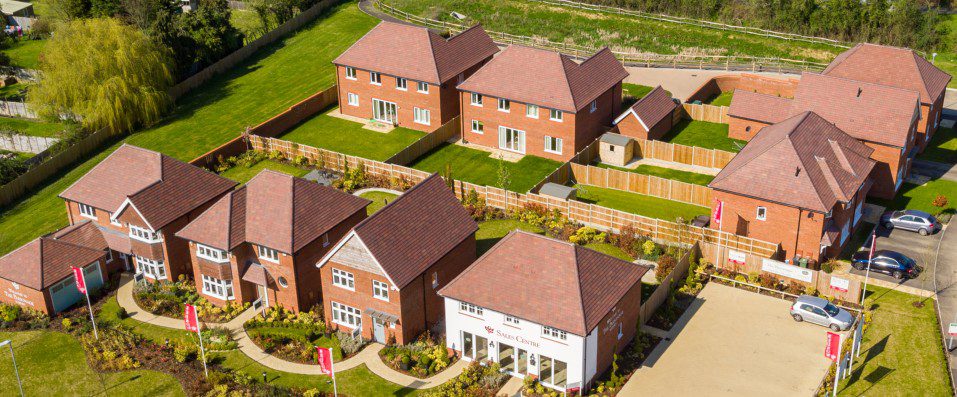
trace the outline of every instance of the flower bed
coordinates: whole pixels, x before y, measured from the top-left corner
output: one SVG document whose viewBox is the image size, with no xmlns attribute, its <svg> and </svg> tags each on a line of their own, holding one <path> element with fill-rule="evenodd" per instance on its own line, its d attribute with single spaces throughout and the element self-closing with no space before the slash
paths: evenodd
<svg viewBox="0 0 957 397">
<path fill-rule="evenodd" d="M 508 374 L 502 373 L 498 363 L 486 363 L 489 365 L 482 365 L 477 362 L 473 362 L 460 374 L 451 380 L 428 391 L 425 395 L 428 397 L 494 397 L 499 390 L 509 378 Z"/>
<path fill-rule="evenodd" d="M 428 332 L 414 342 L 406 345 L 389 345 L 380 350 L 379 355 L 385 364 L 393 369 L 418 378 L 426 378 L 436 374 L 447 368 L 455 361 L 454 357 L 449 357 L 444 341 L 435 342 Z"/>
<path fill-rule="evenodd" d="M 367 342 L 342 332 L 330 333 L 328 329 L 323 322 L 320 308 L 318 306 L 309 311 L 296 313 L 282 308 L 270 308 L 265 315 L 259 314 L 245 324 L 246 331 L 252 341 L 264 351 L 275 356 L 288 361 L 307 364 L 312 364 L 316 362 L 316 346 L 332 349 L 334 359 L 338 361 L 355 355 Z"/>
<path fill-rule="evenodd" d="M 214 305 L 198 294 L 194 283 L 189 279 L 181 275 L 179 280 L 175 282 L 164 281 L 149 283 L 137 283 L 134 287 L 134 298 L 138 306 L 153 314 L 175 318 L 183 318 L 185 304 L 191 304 L 196 306 L 198 315 L 201 321 L 218 323 L 230 321 L 251 306 L 248 302 L 244 303 L 234 301 L 222 307 Z"/>
<path fill-rule="evenodd" d="M 51 319 L 45 313 L 30 309 L 25 309 L 19 306 L 0 303 L 0 329 L 7 330 L 18 331 L 48 328 Z"/>
</svg>

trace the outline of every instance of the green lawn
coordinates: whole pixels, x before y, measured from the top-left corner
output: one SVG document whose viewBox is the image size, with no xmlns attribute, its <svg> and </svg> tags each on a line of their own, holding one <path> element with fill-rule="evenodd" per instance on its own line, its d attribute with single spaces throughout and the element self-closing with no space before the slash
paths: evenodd
<svg viewBox="0 0 957 397">
<path fill-rule="evenodd" d="M 402 127 L 398 127 L 387 133 L 378 132 L 362 128 L 362 124 L 328 115 L 337 109 L 332 109 L 306 120 L 280 137 L 282 139 L 350 155 L 380 161 L 385 161 L 427 134 L 422 132 Z"/>
<path fill-rule="evenodd" d="M 167 339 L 171 341 L 186 344 L 194 344 L 198 346 L 198 339 L 195 333 L 186 331 L 183 329 L 173 329 L 156 326 L 141 322 L 131 318 L 120 319 L 119 314 L 121 309 L 115 296 L 109 298 L 101 307 L 97 315 L 98 323 L 101 327 L 122 325 L 131 328 L 139 334 L 157 344 L 163 345 Z"/>
<path fill-rule="evenodd" d="M 40 53 L 46 43 L 46 40 L 32 40 L 24 39 L 16 42 L 9 48 L 2 51 L 10 57 L 12 65 L 27 69 L 37 69 L 38 67 Z"/>
<path fill-rule="evenodd" d="M 647 86 L 629 83 L 622 83 L 622 92 L 623 98 L 622 105 L 622 109 L 626 109 L 645 96 L 655 88 Z"/>
<path fill-rule="evenodd" d="M 250 167 L 239 165 L 233 167 L 221 173 L 220 176 L 236 181 L 242 184 L 244 184 L 264 170 L 267 169 L 291 175 L 297 177 L 301 177 L 307 174 L 310 170 L 297 167 L 292 165 L 271 160 L 263 160 Z"/>
<path fill-rule="evenodd" d="M 684 119 L 672 128 L 672 130 L 663 137 L 663 140 L 671 143 L 705 148 L 710 149 L 716 149 L 733 152 L 738 152 L 746 143 L 746 141 L 732 139 L 728 137 L 729 126 L 727 124 L 699 121 Z"/>
<path fill-rule="evenodd" d="M 935 65 L 953 76 L 957 76 L 957 47 L 954 47 L 954 43 L 957 43 L 957 14 L 940 15 L 941 23 L 937 26 L 940 28 L 946 28 L 949 34 L 940 42 L 946 45 L 950 47 L 939 51 L 935 61 Z M 952 79 L 947 87 L 953 88 L 957 88 L 957 79 Z"/>
<path fill-rule="evenodd" d="M 15 131 L 21 134 L 42 137 L 57 137 L 66 127 L 61 123 L 57 123 L 9 117 L 0 117 L 0 131 Z"/>
<path fill-rule="evenodd" d="M 620 248 L 612 244 L 608 243 L 592 243 L 585 245 L 585 247 L 601 253 L 631 262 L 635 260 Z"/>
<path fill-rule="evenodd" d="M 878 287 L 868 286 L 867 305 L 874 307 L 872 323 L 864 335 L 860 359 L 863 364 L 856 364 L 851 376 L 840 384 L 839 394 L 846 396 L 898 396 L 902 395 L 923 396 L 951 396 L 952 392 L 933 300 L 925 299 L 923 308 L 915 308 L 912 303 L 921 299 L 916 296 Z"/>
<path fill-rule="evenodd" d="M 0 340 L 12 339 L 16 360 L 26 396 L 91 396 L 95 395 L 132 396 L 186 396 L 178 381 L 172 376 L 159 372 L 148 370 L 137 370 L 112 373 L 98 373 L 88 366 L 82 347 L 73 336 L 63 333 L 48 331 L 27 331 L 23 332 L 0 332 Z M 8 348 L 4 346 L 0 352 L 0 394 L 7 396 L 19 395 L 10 355 Z"/>
<path fill-rule="evenodd" d="M 661 167 L 643 164 L 633 169 L 618 167 L 600 163 L 595 166 L 602 168 L 614 169 L 622 171 L 654 176 L 689 183 L 701 185 L 706 185 L 714 179 L 714 176 L 710 175 L 684 171 Z"/>
<path fill-rule="evenodd" d="M 335 83 L 334 69 L 330 62 L 379 21 L 357 9 L 355 2 L 347 2 L 336 7 L 302 30 L 266 48 L 228 72 L 218 76 L 181 99 L 172 114 L 158 126 L 135 134 L 122 141 L 160 151 L 183 160 L 190 160 L 239 135 L 245 127 L 255 125 L 285 110 L 291 105 Z M 118 142 L 39 187 L 37 192 L 0 213 L 0 256 L 40 235 L 51 232 L 67 224 L 64 203 L 56 196 L 118 147 Z"/>
<path fill-rule="evenodd" d="M 710 209 L 708 208 L 645 195 L 638 194 L 619 190 L 579 184 L 574 186 L 579 190 L 577 194 L 578 200 L 584 202 L 652 218 L 656 218 L 668 221 L 674 221 L 679 217 L 689 220 L 699 215 L 710 214 Z"/>
<path fill-rule="evenodd" d="M 924 160 L 933 161 L 946 164 L 953 164 L 957 163 L 957 129 L 952 128 L 948 129 L 940 128 L 934 135 L 923 153 L 918 156 L 919 159 Z"/>
<path fill-rule="evenodd" d="M 444 143 L 416 160 L 410 167 L 423 171 L 443 173 L 446 169 L 446 164 L 451 164 L 453 178 L 480 185 L 499 187 L 499 160 L 493 157 L 487 152 L 458 145 Z M 556 161 L 530 155 L 526 155 L 518 162 L 504 162 L 509 170 L 511 182 L 507 190 L 523 193 L 528 191 L 557 169 L 562 164 Z"/>
<path fill-rule="evenodd" d="M 371 191 L 360 194 L 359 196 L 367 199 L 373 202 L 367 207 L 367 214 L 371 215 L 379 210 L 383 207 L 388 203 L 392 201 L 399 196 L 395 194 L 384 192 Z"/>
<path fill-rule="evenodd" d="M 733 95 L 733 91 L 729 91 L 727 92 L 723 92 L 707 101 L 706 103 L 710 105 L 717 106 L 730 106 L 732 99 Z"/>
<path fill-rule="evenodd" d="M 937 179 L 920 186 L 905 182 L 901 187 L 897 195 L 893 200 L 875 199 L 870 200 L 885 207 L 889 210 L 908 209 L 919 210 L 934 214 L 942 212 L 954 213 L 957 206 L 957 182 Z M 947 205 L 942 208 L 934 207 L 932 203 L 938 194 L 947 197 L 948 201 Z"/>
<path fill-rule="evenodd" d="M 27 85 L 23 83 L 18 82 L 13 84 L 7 85 L 0 87 L 0 99 L 5 100 L 18 100 L 23 96 L 21 90 L 25 89 Z"/>
<path fill-rule="evenodd" d="M 538 227 L 512 219 L 500 219 L 496 220 L 484 221 L 479 223 L 479 229 L 476 233 L 476 237 L 477 255 L 481 256 L 510 232 L 517 229 L 544 235 L 544 231 Z"/>
</svg>

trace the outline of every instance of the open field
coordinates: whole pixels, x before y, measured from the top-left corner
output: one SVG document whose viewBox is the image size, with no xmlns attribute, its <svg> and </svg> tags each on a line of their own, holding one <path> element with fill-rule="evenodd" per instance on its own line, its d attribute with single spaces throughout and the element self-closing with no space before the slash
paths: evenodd
<svg viewBox="0 0 957 397">
<path fill-rule="evenodd" d="M 362 128 L 362 124 L 348 120 L 330 116 L 329 113 L 337 109 L 332 109 L 304 121 L 281 136 L 281 139 L 355 156 L 381 161 L 385 161 L 397 153 L 425 135 L 425 133 L 407 128 L 398 127 L 387 133 L 383 133 Z"/>
<path fill-rule="evenodd" d="M 416 160 L 410 167 L 420 170 L 435 173 L 445 172 L 446 164 L 451 164 L 452 178 L 480 185 L 499 187 L 499 160 L 494 158 L 487 152 L 458 145 L 444 143 Z M 509 169 L 511 182 L 507 190 L 523 193 L 528 191 L 547 176 L 556 170 L 562 163 L 530 155 L 526 155 L 518 162 L 512 162 L 504 161 L 505 166 Z"/>
<path fill-rule="evenodd" d="M 689 220 L 699 215 L 709 214 L 709 208 L 674 201 L 625 191 L 578 184 L 574 186 L 578 189 L 578 200 L 584 202 L 652 218 L 656 218 L 668 221 L 674 221 L 679 217 Z"/>
<path fill-rule="evenodd" d="M 747 142 L 728 138 L 728 124 L 715 123 L 684 119 L 677 124 L 664 136 L 662 140 L 672 143 L 677 144 L 700 147 L 708 149 L 716 149 L 733 152 L 739 152 Z"/>
<path fill-rule="evenodd" d="M 263 122 L 301 100 L 333 84 L 335 79 L 331 60 L 377 23 L 375 19 L 361 12 L 353 1 L 336 7 L 296 33 L 266 48 L 228 72 L 214 78 L 181 99 L 171 115 L 157 126 L 134 134 L 92 156 L 39 187 L 37 191 L 0 213 L 0 256 L 40 235 L 51 232 L 67 224 L 64 203 L 56 196 L 124 142 L 160 151 L 182 160 L 190 160 L 239 135 L 244 128 Z"/>
<path fill-rule="evenodd" d="M 708 185 L 715 177 L 710 175 L 655 166 L 643 164 L 633 169 L 618 167 L 599 163 L 594 166 L 602 168 L 612 169 L 640 174 L 649 175 L 700 185 Z"/>
</svg>

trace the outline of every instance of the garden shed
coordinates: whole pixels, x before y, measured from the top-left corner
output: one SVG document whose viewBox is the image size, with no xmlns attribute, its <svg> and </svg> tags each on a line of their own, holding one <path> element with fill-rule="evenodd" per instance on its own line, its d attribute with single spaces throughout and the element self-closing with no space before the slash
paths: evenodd
<svg viewBox="0 0 957 397">
<path fill-rule="evenodd" d="M 606 133 L 600 137 L 599 147 L 599 154 L 601 162 L 607 164 L 617 166 L 624 166 L 631 161 L 634 156 L 634 149 L 635 141 L 628 137 L 614 133 Z"/>
<path fill-rule="evenodd" d="M 669 92 L 658 86 L 616 118 L 614 123 L 620 134 L 638 139 L 654 140 L 662 138 L 673 127 L 674 112 L 679 107 Z"/>
<path fill-rule="evenodd" d="M 562 199 L 570 200 L 576 198 L 576 189 L 575 188 L 550 182 L 543 185 L 540 189 L 539 194 L 557 198 Z"/>
</svg>

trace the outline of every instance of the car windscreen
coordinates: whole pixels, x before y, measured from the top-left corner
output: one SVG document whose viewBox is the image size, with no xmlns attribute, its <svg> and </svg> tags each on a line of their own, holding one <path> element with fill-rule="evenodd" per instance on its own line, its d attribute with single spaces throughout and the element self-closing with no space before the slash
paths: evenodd
<svg viewBox="0 0 957 397">
<path fill-rule="evenodd" d="M 838 316 L 839 310 L 837 307 L 832 304 L 827 304 L 824 308 L 825 311 L 832 317 Z"/>
<path fill-rule="evenodd" d="M 899 253 L 895 252 L 886 252 L 883 256 L 896 260 L 899 263 L 906 266 L 909 262 L 908 258 L 905 256 Z"/>
</svg>

